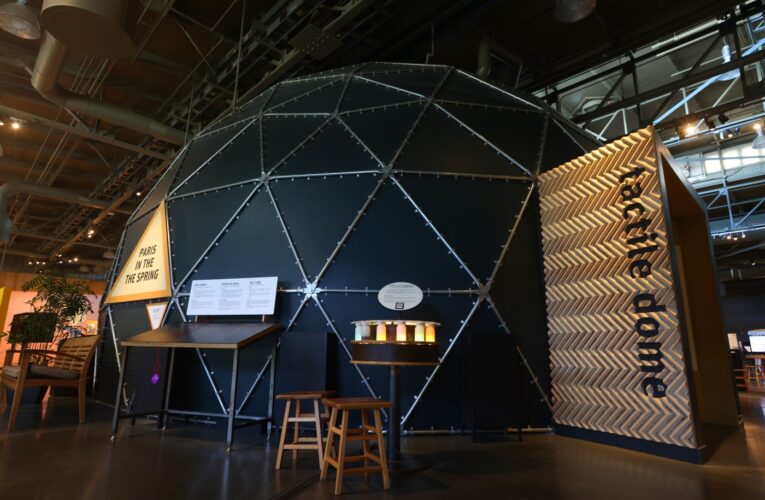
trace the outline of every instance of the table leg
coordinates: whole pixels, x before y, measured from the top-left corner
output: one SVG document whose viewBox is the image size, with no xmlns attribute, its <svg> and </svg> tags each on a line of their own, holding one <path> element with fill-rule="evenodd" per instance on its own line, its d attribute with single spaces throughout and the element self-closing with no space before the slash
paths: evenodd
<svg viewBox="0 0 765 500">
<path fill-rule="evenodd" d="M 118 379 L 112 424 L 112 433 L 111 440 L 114 441 L 118 430 L 119 417 L 121 405 L 122 388 L 123 388 L 127 362 L 128 358 L 128 353 L 129 347 L 125 347 L 121 349 L 120 358 L 120 371 Z"/>
<path fill-rule="evenodd" d="M 268 417 L 267 428 L 267 439 L 270 439 L 273 426 L 273 417 L 274 397 L 275 381 L 276 359 L 278 345 L 275 337 L 271 357 L 269 385 Z"/>
<path fill-rule="evenodd" d="M 233 355 L 233 360 L 231 380 L 229 409 L 227 433 L 227 452 L 231 452 L 233 444 L 233 435 L 236 412 L 236 395 L 238 372 L 239 350 L 234 350 Z"/>
<path fill-rule="evenodd" d="M 169 354 L 165 372 L 162 403 L 162 410 L 158 419 L 158 428 L 163 430 L 166 428 L 167 420 L 167 411 L 169 407 L 174 362 L 175 352 L 175 347 L 169 349 Z"/>
<path fill-rule="evenodd" d="M 389 419 L 388 448 L 388 460 L 393 461 L 398 459 L 400 455 L 400 424 L 401 420 L 400 415 L 401 384 L 400 383 L 400 366 L 394 365 L 390 365 L 390 382 L 389 389 L 391 404 Z"/>
</svg>

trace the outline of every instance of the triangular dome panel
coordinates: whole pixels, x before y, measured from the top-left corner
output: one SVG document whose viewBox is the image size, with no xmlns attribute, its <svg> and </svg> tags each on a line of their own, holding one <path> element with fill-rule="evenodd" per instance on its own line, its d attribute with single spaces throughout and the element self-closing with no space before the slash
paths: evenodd
<svg viewBox="0 0 765 500">
<path fill-rule="evenodd" d="M 272 181 L 270 184 L 280 210 L 309 279 L 313 280 L 323 267 L 372 191 L 379 179 L 377 175 L 334 176 L 318 181 L 302 178 Z M 316 189 L 316 182 L 321 182 L 321 189 Z M 318 218 L 323 222 L 317 225 Z"/>
<path fill-rule="evenodd" d="M 345 80 L 329 80 L 323 83 L 320 81 L 315 83 L 315 90 L 309 91 L 305 94 L 274 106 L 269 106 L 268 113 L 334 113 L 345 87 Z"/>
<path fill-rule="evenodd" d="M 474 284 L 470 277 L 421 217 L 413 217 L 414 207 L 404 196 L 400 189 L 390 181 L 385 182 L 359 222 L 320 283 L 321 288 L 342 289 L 346 287 L 354 289 L 378 289 L 391 282 L 404 281 L 416 284 L 424 289 L 470 289 Z M 431 269 L 439 269 L 435 274 Z M 411 248 L 418 248 L 414 253 Z"/>
<path fill-rule="evenodd" d="M 176 176 L 188 149 L 184 149 L 179 155 L 165 171 L 151 190 L 145 197 L 131 218 L 131 221 L 136 220 L 155 208 L 166 196 Z"/>
<path fill-rule="evenodd" d="M 184 277 L 221 230 L 252 191 L 253 185 L 241 185 L 231 188 L 227 188 L 198 195 L 172 200 L 168 204 L 168 208 L 170 220 L 170 236 L 173 255 L 172 263 L 175 286 Z M 199 199 L 204 199 L 203 204 Z"/>
<path fill-rule="evenodd" d="M 173 189 L 180 185 L 193 173 L 221 149 L 244 128 L 243 124 L 228 127 L 196 139 L 187 147 L 187 152 L 180 167 L 173 184 Z"/>
<path fill-rule="evenodd" d="M 343 98 L 340 109 L 342 111 L 392 105 L 414 100 L 419 98 L 410 93 L 366 79 L 353 77 L 350 83 Z"/>
<path fill-rule="evenodd" d="M 393 167 L 398 170 L 447 173 L 476 174 L 490 174 L 512 176 L 526 174 L 517 165 L 463 127 L 456 121 L 437 109 L 432 108 L 427 110 L 401 155 Z"/>
<path fill-rule="evenodd" d="M 342 81 L 342 78 L 336 79 L 315 79 L 293 80 L 286 80 L 280 83 L 267 105 L 266 109 L 270 112 L 276 108 L 284 105 L 290 102 L 295 102 L 299 98 L 307 97 L 312 93 L 325 86 Z"/>
<path fill-rule="evenodd" d="M 226 146 L 210 158 L 206 164 L 181 183 L 175 192 L 176 195 L 181 195 L 215 187 L 222 186 L 260 177 L 261 173 L 260 128 L 260 122 L 253 122 Z"/>
<path fill-rule="evenodd" d="M 545 117 L 541 114 L 534 111 L 518 111 L 480 108 L 467 106 L 444 104 L 440 105 L 458 120 L 482 136 L 521 165 L 529 172 L 534 172 L 539 161 L 539 156 L 541 151 Z M 512 129 L 512 133 L 507 132 Z"/>
<path fill-rule="evenodd" d="M 408 175 L 398 175 L 403 186 L 472 272 L 483 282 L 487 281 L 519 215 L 530 186 L 529 182 L 515 181 L 503 181 L 483 179 L 467 180 L 463 178 Z"/>
<path fill-rule="evenodd" d="M 394 158 L 397 151 L 401 148 L 409 133 L 412 130 L 425 104 L 405 104 L 367 113 L 348 113 L 342 115 L 342 119 L 377 157 L 386 164 L 390 163 Z"/>
<path fill-rule="evenodd" d="M 514 109 L 537 109 L 541 110 L 531 99 L 521 95 L 516 95 L 497 86 L 489 84 L 455 69 L 447 79 L 436 95 L 436 101 L 453 101 L 468 104 L 474 104 L 483 108 L 488 106 L 507 107 Z"/>
<path fill-rule="evenodd" d="M 280 176 L 374 170 L 382 169 L 380 165 L 369 152 L 365 150 L 343 125 L 336 121 L 332 121 L 324 127 L 307 142 L 292 156 L 274 171 L 274 175 Z"/>
<path fill-rule="evenodd" d="M 408 71 L 402 71 L 394 70 L 382 72 L 368 73 L 363 75 L 364 77 L 374 81 L 408 91 L 426 98 L 430 97 L 434 93 L 438 86 L 443 80 L 449 70 L 444 67 L 435 66 L 418 69 L 411 69 Z"/>
<path fill-rule="evenodd" d="M 580 156 L 585 153 L 581 145 L 575 142 L 561 127 L 556 124 L 554 119 L 550 117 L 550 123 L 548 124 L 542 161 L 540 165 L 540 172 L 544 172 L 560 165 Z"/>
<path fill-rule="evenodd" d="M 270 170 L 291 153 L 302 143 L 314 135 L 327 121 L 327 117 L 319 116 L 287 117 L 279 116 L 265 116 L 261 123 L 263 130 L 263 142 L 261 146 L 263 151 L 264 163 L 263 167 L 266 172 Z"/>
<path fill-rule="evenodd" d="M 280 287 L 292 289 L 301 287 L 305 284 L 287 238 L 284 233 L 271 200 L 265 188 L 261 188 L 209 254 L 210 260 L 204 260 L 184 285 L 182 291 L 189 291 L 192 279 L 222 279 L 240 277 L 278 276 Z M 247 248 L 248 259 L 241 259 L 242 248 Z M 212 260 L 215 264 L 211 266 L 207 264 Z M 262 245 L 257 242 L 269 242 Z"/>
</svg>

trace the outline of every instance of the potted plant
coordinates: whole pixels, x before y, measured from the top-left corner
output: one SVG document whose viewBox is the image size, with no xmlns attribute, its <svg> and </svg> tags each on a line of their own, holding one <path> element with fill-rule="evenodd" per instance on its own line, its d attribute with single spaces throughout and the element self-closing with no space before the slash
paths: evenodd
<svg viewBox="0 0 765 500">
<path fill-rule="evenodd" d="M 93 294 L 86 280 L 73 279 L 61 272 L 53 270 L 47 270 L 40 273 L 22 285 L 22 291 L 36 291 L 35 296 L 26 303 L 32 306 L 33 312 L 14 315 L 9 333 L 2 336 L 7 335 L 9 344 L 21 344 L 28 347 L 46 349 L 55 348 L 61 341 L 70 336 L 72 329 L 71 324 L 85 314 L 93 311 L 87 295 Z M 41 356 L 32 356 L 31 363 L 46 364 L 48 360 Z M 34 402 L 41 400 L 46 388 L 39 388 L 39 394 L 30 395 Z M 36 392 L 36 388 L 25 389 L 23 402 L 28 399 L 26 391 Z M 7 391 L 6 396 L 11 402 L 13 397 L 12 391 Z M 33 346 L 29 344 L 44 344 L 41 346 Z"/>
</svg>

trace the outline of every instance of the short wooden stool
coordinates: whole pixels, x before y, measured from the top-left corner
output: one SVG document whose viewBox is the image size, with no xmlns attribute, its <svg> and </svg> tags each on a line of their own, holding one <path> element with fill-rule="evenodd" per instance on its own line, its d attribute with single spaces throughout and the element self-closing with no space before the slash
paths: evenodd
<svg viewBox="0 0 765 500">
<path fill-rule="evenodd" d="M 293 461 L 297 456 L 297 450 L 302 449 L 317 450 L 320 468 L 323 462 L 323 442 L 322 421 L 327 419 L 326 407 L 324 412 L 320 411 L 319 404 L 322 399 L 333 394 L 336 391 L 297 391 L 278 394 L 276 400 L 286 400 L 286 404 L 279 444 L 276 465 L 276 470 L 280 469 L 284 450 L 293 450 Z M 300 422 L 314 423 L 316 437 L 300 437 Z M 294 426 L 292 443 L 285 443 L 288 427 L 291 422 Z M 302 400 L 313 406 L 313 413 L 302 413 L 301 406 Z M 293 400 L 296 404 L 294 416 L 290 415 Z"/>
<path fill-rule="evenodd" d="M 337 470 L 335 485 L 335 494 L 339 495 L 342 490 L 342 482 L 345 474 L 367 474 L 373 472 L 382 472 L 384 489 L 388 489 L 390 485 L 388 469 L 381 423 L 381 408 L 390 408 L 390 402 L 373 398 L 359 397 L 350 398 L 324 398 L 324 405 L 331 409 L 327 440 L 320 478 L 325 481 L 330 464 Z M 346 448 L 348 441 L 362 441 L 363 453 L 360 455 L 346 456 Z M 361 411 L 361 429 L 349 429 L 349 422 L 350 412 L 356 410 Z M 377 441 L 379 451 L 377 455 L 370 452 L 369 442 L 373 440 Z M 347 462 L 364 461 L 363 467 L 345 468 Z M 367 410 L 372 410 L 374 425 L 368 425 Z M 339 443 L 337 453 L 334 448 L 334 435 L 339 436 Z M 337 425 L 338 413 L 342 413 L 340 426 Z M 374 462 L 378 465 L 370 466 L 369 461 Z"/>
</svg>

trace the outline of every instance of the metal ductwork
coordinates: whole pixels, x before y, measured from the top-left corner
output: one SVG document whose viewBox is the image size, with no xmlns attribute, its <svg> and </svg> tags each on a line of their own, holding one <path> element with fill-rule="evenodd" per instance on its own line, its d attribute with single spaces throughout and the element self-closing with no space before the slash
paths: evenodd
<svg viewBox="0 0 765 500">
<path fill-rule="evenodd" d="M 478 53 L 478 65 L 476 73 L 479 77 L 486 78 L 488 77 L 491 71 L 491 41 L 487 38 L 483 38 L 479 44 Z"/>
<path fill-rule="evenodd" d="M 68 47 L 94 57 L 116 59 L 131 57 L 135 50 L 133 38 L 137 20 L 138 2 L 134 0 L 44 0 L 40 17 L 45 30 Z"/>
<path fill-rule="evenodd" d="M 104 209 L 108 208 L 111 202 L 92 199 L 70 191 L 55 188 L 22 181 L 11 181 L 0 186 L 0 243 L 5 243 L 9 241 L 13 227 L 12 222 L 7 212 L 8 206 L 11 199 L 16 195 L 21 193 L 34 195 L 37 196 L 95 208 Z"/>
<path fill-rule="evenodd" d="M 70 92 L 58 86 L 57 80 L 65 63 L 68 48 L 49 33 L 46 33 L 36 60 L 31 79 L 31 83 L 40 95 L 54 103 L 73 111 L 103 120 L 113 124 L 139 131 L 174 144 L 180 145 L 185 142 L 185 132 L 178 130 L 145 116 L 99 101 Z"/>
</svg>

